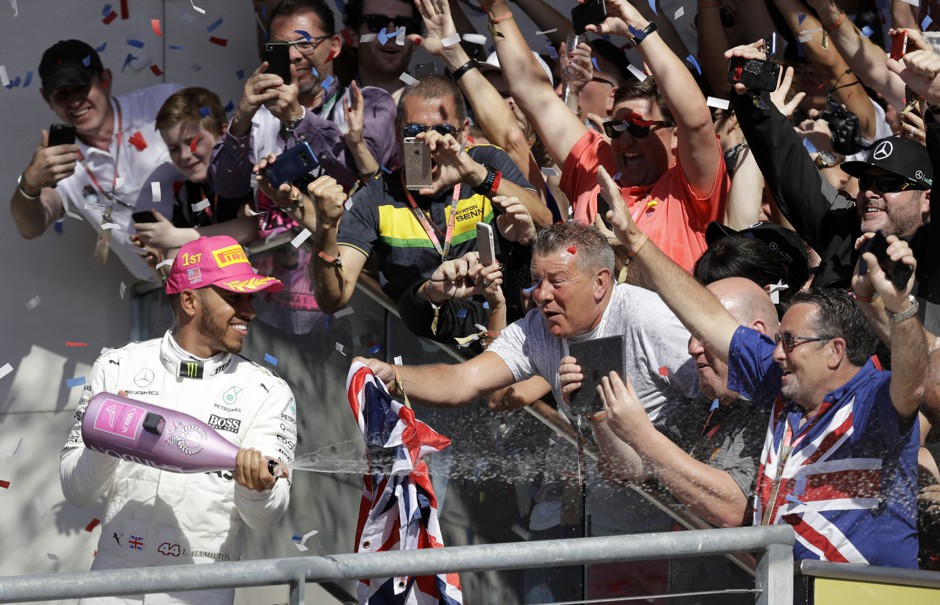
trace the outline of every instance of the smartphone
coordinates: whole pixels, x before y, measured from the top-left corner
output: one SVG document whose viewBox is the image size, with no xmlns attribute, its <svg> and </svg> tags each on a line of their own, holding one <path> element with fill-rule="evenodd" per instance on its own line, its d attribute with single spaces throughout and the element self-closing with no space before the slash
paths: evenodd
<svg viewBox="0 0 940 605">
<path fill-rule="evenodd" d="M 304 141 L 278 155 L 275 162 L 269 165 L 262 172 L 272 188 L 277 189 L 284 183 L 292 183 L 301 180 L 312 171 L 319 167 L 319 163 L 310 145 Z"/>
<path fill-rule="evenodd" d="M 153 212 L 149 210 L 132 212 L 132 219 L 133 223 L 152 223 L 156 222 L 156 218 L 153 213 Z"/>
<path fill-rule="evenodd" d="M 48 141 L 48 147 L 51 147 L 68 144 L 74 144 L 76 140 L 76 128 L 70 125 L 55 123 L 50 125 Z"/>
<path fill-rule="evenodd" d="M 603 409 L 603 402 L 597 391 L 603 377 L 608 375 L 610 371 L 616 371 L 622 379 L 626 381 L 624 353 L 623 335 L 614 336 L 569 343 L 569 354 L 576 359 L 583 376 L 581 387 L 570 396 L 570 406 L 573 412 L 578 415 L 590 415 Z"/>
<path fill-rule="evenodd" d="M 426 143 L 422 140 L 418 140 L 413 137 L 403 138 L 403 145 L 405 180 L 407 189 L 414 190 L 430 187 L 433 183 L 430 151 Z"/>
<path fill-rule="evenodd" d="M 860 255 L 866 252 L 871 252 L 877 260 L 880 267 L 898 290 L 903 289 L 913 274 L 913 268 L 909 265 L 892 261 L 887 253 L 888 245 L 884 231 L 878 230 L 873 237 L 866 241 L 859 251 Z M 860 271 L 862 275 L 867 274 L 868 267 L 864 260 L 860 258 Z"/>
<path fill-rule="evenodd" d="M 495 242 L 493 228 L 491 225 L 483 222 L 476 222 L 476 233 L 480 262 L 485 266 L 490 266 L 496 262 Z"/>
<path fill-rule="evenodd" d="M 289 53 L 289 46 L 285 43 L 266 43 L 263 50 L 263 60 L 268 62 L 266 73 L 271 73 L 279 76 L 284 80 L 285 84 L 290 84 L 292 80 L 291 73 L 291 61 Z"/>
<path fill-rule="evenodd" d="M 742 84 L 749 88 L 764 91 L 773 92 L 777 87 L 780 71 L 780 66 L 774 62 L 756 59 L 746 59 L 742 57 L 733 57 L 729 63 L 728 81 L 733 84 Z"/>
<path fill-rule="evenodd" d="M 892 40 L 890 55 L 892 59 L 899 61 L 905 56 L 908 43 L 908 32 L 905 30 L 901 30 Z"/>
<path fill-rule="evenodd" d="M 606 20 L 607 14 L 605 0 L 588 0 L 583 4 L 577 4 L 571 11 L 571 18 L 575 34 L 583 34 L 586 30 L 586 26 L 592 24 L 596 25 L 601 23 Z"/>
</svg>

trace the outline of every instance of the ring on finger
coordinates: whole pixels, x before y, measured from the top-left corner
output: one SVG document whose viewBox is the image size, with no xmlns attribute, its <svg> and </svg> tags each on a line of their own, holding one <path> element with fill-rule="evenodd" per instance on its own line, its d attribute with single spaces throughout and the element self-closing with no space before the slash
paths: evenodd
<svg viewBox="0 0 940 605">
<path fill-rule="evenodd" d="M 486 279 L 485 279 L 481 282 L 481 286 L 484 288 L 488 288 L 492 283 L 490 280 Z"/>
</svg>

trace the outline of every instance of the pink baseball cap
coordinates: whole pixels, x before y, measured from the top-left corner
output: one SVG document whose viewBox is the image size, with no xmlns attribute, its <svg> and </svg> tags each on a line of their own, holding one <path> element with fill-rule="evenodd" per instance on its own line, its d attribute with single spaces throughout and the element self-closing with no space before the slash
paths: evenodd
<svg viewBox="0 0 940 605">
<path fill-rule="evenodd" d="M 264 290 L 279 291 L 284 287 L 280 281 L 271 277 L 256 275 L 241 245 L 230 236 L 214 236 L 212 237 L 201 237 L 182 246 L 174 260 L 166 285 L 166 293 L 171 294 L 208 287 L 213 285 L 226 290 L 239 293 L 252 293 Z"/>
</svg>

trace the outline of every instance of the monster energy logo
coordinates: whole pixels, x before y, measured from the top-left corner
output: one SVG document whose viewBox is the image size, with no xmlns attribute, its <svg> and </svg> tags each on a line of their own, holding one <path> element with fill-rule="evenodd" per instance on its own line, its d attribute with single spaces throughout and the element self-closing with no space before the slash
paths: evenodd
<svg viewBox="0 0 940 605">
<path fill-rule="evenodd" d="M 178 375 L 182 377 L 194 378 L 199 379 L 203 378 L 203 371 L 204 373 L 203 363 L 199 361 L 181 361 Z"/>
</svg>

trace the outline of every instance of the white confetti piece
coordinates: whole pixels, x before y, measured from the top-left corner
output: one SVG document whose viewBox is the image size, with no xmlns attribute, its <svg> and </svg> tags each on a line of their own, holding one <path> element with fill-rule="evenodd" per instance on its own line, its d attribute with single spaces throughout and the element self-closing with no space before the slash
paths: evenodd
<svg viewBox="0 0 940 605">
<path fill-rule="evenodd" d="M 366 43 L 378 40 L 377 39 L 377 34 L 367 33 L 369 34 L 362 34 L 360 37 L 360 43 Z"/>
<path fill-rule="evenodd" d="M 114 185 L 115 191 L 122 188 L 124 183 L 124 178 L 119 176 L 115 178 Z"/>
<path fill-rule="evenodd" d="M 205 10 L 195 5 L 194 0 L 191 0 L 191 5 L 194 10 L 199 13 L 204 15 L 206 12 Z"/>
<path fill-rule="evenodd" d="M 7 72 L 5 65 L 0 65 L 0 83 L 5 87 L 9 85 L 9 80 Z"/>
<path fill-rule="evenodd" d="M 0 449 L 0 458 L 9 457 L 23 458 L 22 443 L 23 439 L 21 436 L 15 447 L 11 449 L 5 449 L 7 448 Z M 1 371 L 4 368 L 0 368 Z"/>
<path fill-rule="evenodd" d="M 291 243 L 293 247 L 298 248 L 311 236 L 311 232 L 305 228 L 296 236 L 292 239 Z"/>
<path fill-rule="evenodd" d="M 341 343 L 337 342 L 335 344 L 335 348 L 338 352 L 344 356 L 347 356 L 345 352 L 344 351 L 344 347 Z"/>
<path fill-rule="evenodd" d="M 121 299 L 124 299 L 125 297 L 126 292 L 127 288 L 125 283 L 121 281 L 119 290 Z"/>
<path fill-rule="evenodd" d="M 631 64 L 628 64 L 628 70 L 636 77 L 639 82 L 643 82 L 648 77 L 643 72 Z"/>
<path fill-rule="evenodd" d="M 400 80 L 406 84 L 406 86 L 410 86 L 418 83 L 418 80 L 413 77 L 404 71 L 399 77 Z"/>
<path fill-rule="evenodd" d="M 536 35 L 546 35 L 557 32 L 557 28 L 551 28 L 551 29 L 540 31 L 535 31 Z"/>
<path fill-rule="evenodd" d="M 65 213 L 67 217 L 68 217 L 79 220 L 84 222 L 84 218 L 81 215 L 67 211 Z M 86 207 L 87 209 L 87 204 Z"/>
<path fill-rule="evenodd" d="M 912 6 L 916 7 L 920 7 L 920 1 L 918 0 L 902 0 L 906 3 Z"/>
<path fill-rule="evenodd" d="M 394 357 L 394 365 L 403 365 L 402 356 L 399 355 Z"/>
<path fill-rule="evenodd" d="M 203 199 L 202 201 L 195 203 L 191 205 L 193 212 L 199 212 L 209 207 L 211 204 L 208 199 Z"/>
<path fill-rule="evenodd" d="M 707 105 L 714 108 L 718 109 L 727 110 L 729 109 L 729 100 L 720 99 L 715 97 L 709 96 L 707 99 Z"/>
<path fill-rule="evenodd" d="M 152 199 L 153 203 L 160 203 L 162 199 L 161 184 L 158 182 L 151 182 L 151 191 Z"/>
<path fill-rule="evenodd" d="M 304 552 L 309 550 L 309 548 L 305 546 L 305 542 L 311 537 L 317 534 L 319 530 L 313 530 L 301 536 L 298 540 L 296 535 L 294 541 L 296 546 L 300 551 Z"/>
<path fill-rule="evenodd" d="M 334 318 L 339 318 L 350 315 L 354 313 L 353 307 L 347 306 L 333 314 Z"/>
<path fill-rule="evenodd" d="M 352 197 L 349 197 L 344 204 L 344 209 L 347 210 L 347 211 L 351 209 L 352 205 Z"/>
<path fill-rule="evenodd" d="M 13 368 L 11 364 L 7 363 L 0 367 L 0 379 L 1 379 L 7 375 L 12 372 Z"/>
<path fill-rule="evenodd" d="M 396 45 L 400 46 L 404 46 L 406 39 L 406 31 L 405 27 L 400 27 L 397 31 L 395 38 L 396 38 Z"/>
<path fill-rule="evenodd" d="M 811 34 L 823 31 L 824 30 L 820 27 L 816 27 L 818 28 L 814 28 L 805 30 L 802 30 L 798 33 L 803 34 Z"/>
<path fill-rule="evenodd" d="M 446 37 L 441 40 L 441 44 L 445 47 L 451 47 L 457 45 L 461 39 L 460 35 L 455 33 L 455 34 Z"/>
<path fill-rule="evenodd" d="M 807 43 L 812 41 L 813 37 L 811 34 L 809 35 L 802 35 L 798 37 L 798 40 L 803 43 Z"/>
<path fill-rule="evenodd" d="M 121 230 L 121 226 L 119 224 L 115 223 L 103 223 L 101 226 L 102 230 Z"/>
<path fill-rule="evenodd" d="M 487 42 L 487 38 L 480 34 L 463 34 L 463 40 L 469 43 L 474 44 L 481 46 L 485 46 Z"/>
<path fill-rule="evenodd" d="M 680 6 L 676 11 L 674 15 L 674 20 L 678 20 L 680 18 L 684 15 L 684 7 Z"/>
<path fill-rule="evenodd" d="M 37 295 L 31 299 L 26 304 L 27 309 L 31 311 L 37 307 L 41 302 L 41 298 Z"/>
<path fill-rule="evenodd" d="M 14 17 L 18 17 L 18 11 L 17 0 L 10 0 L 12 9 L 13 9 L 14 13 Z"/>
<path fill-rule="evenodd" d="M 780 292 L 789 288 L 789 286 L 784 283 L 782 279 L 776 283 L 771 285 L 769 295 L 772 303 L 776 305 L 780 303 Z"/>
<path fill-rule="evenodd" d="M 174 258 L 169 258 L 162 261 L 156 265 L 156 269 L 158 270 L 162 268 L 163 267 L 171 267 L 174 261 Z"/>
</svg>

